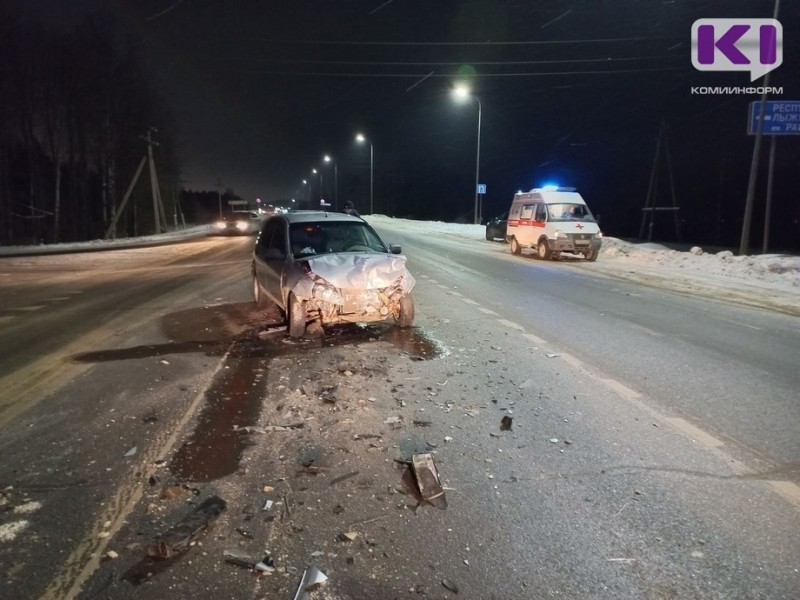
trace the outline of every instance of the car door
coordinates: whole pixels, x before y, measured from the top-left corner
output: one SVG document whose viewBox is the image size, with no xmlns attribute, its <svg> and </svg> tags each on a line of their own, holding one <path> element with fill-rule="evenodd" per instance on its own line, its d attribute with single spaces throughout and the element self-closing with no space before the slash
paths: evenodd
<svg viewBox="0 0 800 600">
<path fill-rule="evenodd" d="M 284 308 L 282 285 L 285 278 L 285 272 L 289 263 L 287 234 L 289 229 L 283 219 L 273 218 L 267 221 L 262 230 L 255 248 L 255 255 L 256 275 L 262 288 L 268 297 L 282 308 Z"/>
</svg>

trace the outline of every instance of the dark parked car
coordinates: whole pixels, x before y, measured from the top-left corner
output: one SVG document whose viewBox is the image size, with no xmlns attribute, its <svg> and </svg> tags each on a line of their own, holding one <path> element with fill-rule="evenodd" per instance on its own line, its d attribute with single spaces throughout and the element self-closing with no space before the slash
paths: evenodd
<svg viewBox="0 0 800 600">
<path fill-rule="evenodd" d="M 499 239 L 506 240 L 507 222 L 507 212 L 490 220 L 486 224 L 486 239 L 492 241 Z"/>
<path fill-rule="evenodd" d="M 299 211 L 270 217 L 264 224 L 255 243 L 252 265 L 252 284 L 255 303 L 259 308 L 271 300 L 284 312 L 290 337 L 303 337 L 308 323 L 316 321 L 323 326 L 343 322 L 367 322 L 393 319 L 400 328 L 413 325 L 414 305 L 411 293 L 415 280 L 406 267 L 406 259 L 398 245 L 387 246 L 370 225 L 360 218 L 339 213 Z"/>
</svg>

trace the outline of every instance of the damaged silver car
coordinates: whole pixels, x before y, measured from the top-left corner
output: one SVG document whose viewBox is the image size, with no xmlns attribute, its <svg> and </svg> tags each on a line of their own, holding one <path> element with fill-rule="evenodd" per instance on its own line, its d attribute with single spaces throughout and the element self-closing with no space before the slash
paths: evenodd
<svg viewBox="0 0 800 600">
<path fill-rule="evenodd" d="M 252 286 L 256 307 L 263 308 L 270 300 L 279 306 L 285 316 L 290 337 L 303 337 L 308 323 L 317 322 L 323 326 L 339 323 L 369 322 L 393 319 L 400 328 L 412 326 L 414 318 L 414 304 L 411 292 L 416 282 L 406 267 L 406 258 L 398 245 L 387 246 L 369 224 L 359 217 L 336 213 L 309 211 L 299 211 L 273 217 L 265 222 L 256 241 L 252 264 Z"/>
</svg>

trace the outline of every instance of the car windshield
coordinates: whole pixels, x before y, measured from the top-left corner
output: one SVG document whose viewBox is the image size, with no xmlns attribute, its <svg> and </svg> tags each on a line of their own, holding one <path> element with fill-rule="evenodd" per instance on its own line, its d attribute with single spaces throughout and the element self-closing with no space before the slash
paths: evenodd
<svg viewBox="0 0 800 600">
<path fill-rule="evenodd" d="M 551 204 L 547 205 L 548 215 L 548 220 L 552 222 L 565 221 L 572 221 L 595 222 L 594 218 L 587 206 L 583 204 L 563 203 L 558 204 Z"/>
<path fill-rule="evenodd" d="M 345 252 L 372 253 L 385 253 L 389 250 L 374 231 L 365 222 L 328 221 L 309 223 L 295 223 L 290 226 L 290 237 L 292 253 L 295 258 L 303 258 L 315 255 Z"/>
</svg>

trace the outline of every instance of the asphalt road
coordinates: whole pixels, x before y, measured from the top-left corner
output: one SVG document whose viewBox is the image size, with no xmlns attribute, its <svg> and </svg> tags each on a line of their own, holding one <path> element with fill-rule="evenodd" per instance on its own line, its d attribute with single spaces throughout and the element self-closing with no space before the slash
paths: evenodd
<svg viewBox="0 0 800 600">
<path fill-rule="evenodd" d="M 314 563 L 331 578 L 315 598 L 800 598 L 797 374 L 791 360 L 800 354 L 796 318 L 596 277 L 588 264 L 547 263 L 510 256 L 502 245 L 453 239 L 427 240 L 385 230 L 385 240 L 403 244 L 416 279 L 417 325 L 409 332 L 388 327 L 342 328 L 295 343 L 263 330 L 280 319 L 276 312 L 256 313 L 249 301 L 249 238 L 207 239 L 171 247 L 0 262 L 3 303 L 0 318 L 0 542 L 0 596 L 12 598 L 292 598 L 304 569 Z M 207 531 L 198 530 L 188 551 L 172 561 L 147 560 L 147 549 L 203 500 L 218 494 L 228 506 Z M 447 509 L 417 504 L 403 461 L 425 450 L 432 452 L 445 488 Z M 224 561 L 230 552 L 249 557 L 272 556 L 277 572 L 260 576 Z M 513 417 L 512 431 L 499 430 L 502 416 Z"/>
</svg>

